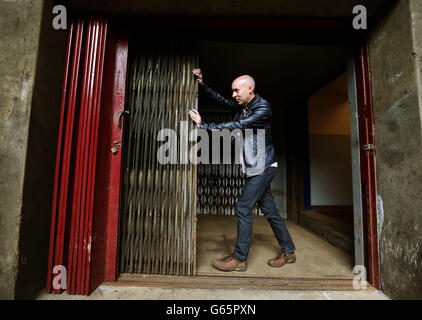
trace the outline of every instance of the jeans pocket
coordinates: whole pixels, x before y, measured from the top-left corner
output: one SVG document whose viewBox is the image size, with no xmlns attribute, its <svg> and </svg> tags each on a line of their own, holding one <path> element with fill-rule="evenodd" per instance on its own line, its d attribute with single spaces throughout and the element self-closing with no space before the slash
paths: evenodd
<svg viewBox="0 0 422 320">
<path fill-rule="evenodd" d="M 272 181 L 275 176 L 277 172 L 277 169 L 279 168 L 275 167 L 271 167 L 270 165 L 269 170 L 269 178 L 270 182 Z"/>
</svg>

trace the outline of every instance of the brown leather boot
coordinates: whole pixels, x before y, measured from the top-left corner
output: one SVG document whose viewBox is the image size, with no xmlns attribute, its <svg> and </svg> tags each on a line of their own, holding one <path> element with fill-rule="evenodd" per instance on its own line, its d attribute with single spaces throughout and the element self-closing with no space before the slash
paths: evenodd
<svg viewBox="0 0 422 320">
<path fill-rule="evenodd" d="M 238 271 L 242 272 L 246 271 L 247 267 L 247 261 L 242 262 L 236 259 L 233 255 L 229 255 L 222 258 L 213 260 L 212 265 L 216 268 L 222 271 Z"/>
<path fill-rule="evenodd" d="M 280 267 L 284 266 L 285 263 L 292 263 L 296 262 L 296 258 L 295 253 L 289 254 L 282 252 L 276 256 L 276 257 L 269 260 L 268 263 L 270 266 L 275 267 Z"/>
</svg>

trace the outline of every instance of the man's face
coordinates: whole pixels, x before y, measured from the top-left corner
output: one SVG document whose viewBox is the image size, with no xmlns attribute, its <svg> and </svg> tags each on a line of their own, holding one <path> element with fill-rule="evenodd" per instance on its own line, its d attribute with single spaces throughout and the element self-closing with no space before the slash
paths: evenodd
<svg viewBox="0 0 422 320">
<path fill-rule="evenodd" d="M 248 84 L 244 81 L 234 81 L 232 84 L 232 90 L 233 92 L 232 97 L 236 99 L 237 103 L 240 105 L 246 105 L 250 100 L 251 94 L 253 90 L 252 86 L 248 86 Z"/>
</svg>

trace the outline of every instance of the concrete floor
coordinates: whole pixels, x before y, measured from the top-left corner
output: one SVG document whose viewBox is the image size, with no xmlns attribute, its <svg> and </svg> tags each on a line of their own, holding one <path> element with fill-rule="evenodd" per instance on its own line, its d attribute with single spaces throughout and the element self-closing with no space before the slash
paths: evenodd
<svg viewBox="0 0 422 320">
<path fill-rule="evenodd" d="M 215 289 L 171 288 L 142 287 L 138 286 L 126 287 L 128 286 L 109 286 L 101 285 L 89 296 L 81 296 L 69 295 L 64 292 L 60 294 L 49 294 L 42 292 L 36 300 L 390 300 L 381 292 L 373 289 L 357 291 L 317 291 L 295 290 L 283 290 L 237 289 Z"/>
<path fill-rule="evenodd" d="M 223 255 L 232 253 L 236 241 L 237 231 L 236 216 L 217 216 L 199 215 L 197 223 L 197 269 L 198 275 L 209 275 L 213 274 L 234 276 L 239 275 L 262 276 L 322 278 L 327 277 L 353 277 L 352 270 L 354 265 L 352 257 L 316 235 L 293 223 L 285 221 L 296 247 L 297 262 L 293 264 L 288 264 L 281 268 L 272 268 L 267 264 L 267 260 L 277 255 L 280 250 L 278 243 L 265 217 L 259 216 L 254 216 L 254 232 L 248 260 L 248 270 L 242 273 L 234 272 L 225 273 L 214 268 L 211 264 L 212 260 Z"/>
<path fill-rule="evenodd" d="M 274 277 L 272 281 L 278 281 L 275 277 L 336 278 L 352 278 L 353 258 L 329 244 L 324 240 L 300 227 L 287 221 L 287 225 L 295 243 L 298 259 L 296 263 L 279 269 L 268 267 L 267 259 L 277 254 L 279 248 L 271 229 L 264 217 L 254 217 L 254 235 L 251 247 L 248 270 L 241 273 L 232 272 L 224 273 L 213 268 L 210 263 L 212 259 L 231 252 L 236 240 L 236 216 L 199 216 L 197 231 L 197 263 L 198 277 L 214 276 L 209 279 L 224 278 L 226 286 L 209 286 L 177 287 L 170 283 L 153 285 L 134 281 L 121 281 L 114 283 L 105 283 L 97 288 L 90 296 L 81 296 L 69 295 L 64 292 L 60 294 L 48 294 L 42 291 L 37 299 L 42 300 L 234 300 L 384 300 L 389 300 L 384 294 L 370 286 L 365 290 L 311 290 L 279 289 L 275 287 L 259 287 L 237 288 L 230 285 L 238 277 L 241 282 L 241 277 L 256 276 L 260 278 L 265 277 Z M 133 279 L 140 278 L 152 278 L 147 275 L 133 275 Z M 189 280 L 195 281 L 189 276 Z M 157 275 L 156 280 L 161 277 Z"/>
</svg>

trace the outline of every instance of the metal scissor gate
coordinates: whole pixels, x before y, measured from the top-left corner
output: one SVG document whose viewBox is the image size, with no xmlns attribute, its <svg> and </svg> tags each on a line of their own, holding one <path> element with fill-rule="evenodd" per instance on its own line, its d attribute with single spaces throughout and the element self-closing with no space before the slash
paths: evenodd
<svg viewBox="0 0 422 320">
<path fill-rule="evenodd" d="M 141 45 L 130 49 L 130 58 L 127 97 L 127 107 L 130 113 L 125 129 L 124 150 L 124 170 L 122 180 L 122 186 L 120 216 L 120 246 L 119 267 L 121 273 L 141 273 L 183 275 L 195 275 L 196 179 L 196 165 L 182 159 L 188 159 L 188 153 L 192 144 L 188 139 L 190 131 L 195 127 L 189 118 L 188 111 L 191 107 L 197 109 L 197 85 L 191 71 L 198 63 L 197 54 L 192 43 L 174 42 L 163 44 L 156 42 L 142 41 Z M 177 140 L 173 141 L 170 153 L 175 156 L 176 163 L 163 164 L 157 157 L 158 148 L 164 143 L 157 140 L 161 129 L 172 129 L 177 135 Z M 182 143 L 187 147 L 182 149 Z M 184 126 L 181 121 L 186 121 Z"/>
</svg>

